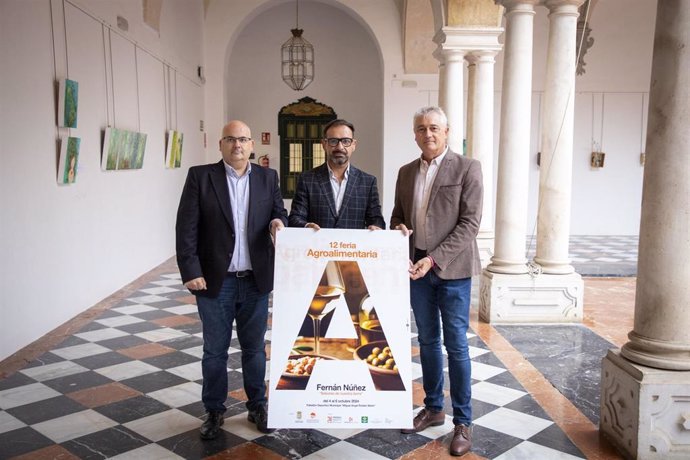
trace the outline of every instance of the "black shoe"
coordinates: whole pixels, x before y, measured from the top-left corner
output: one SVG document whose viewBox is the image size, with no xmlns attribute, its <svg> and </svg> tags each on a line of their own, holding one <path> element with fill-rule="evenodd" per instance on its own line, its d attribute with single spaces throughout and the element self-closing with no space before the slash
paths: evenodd
<svg viewBox="0 0 690 460">
<path fill-rule="evenodd" d="M 200 429 L 200 435 L 201 439 L 205 440 L 209 440 L 214 439 L 219 435 L 220 428 L 224 423 L 224 419 L 223 412 L 212 411 L 207 414 L 207 418 L 202 425 Z"/>
<path fill-rule="evenodd" d="M 271 433 L 275 431 L 275 429 L 269 429 L 267 426 L 267 413 L 265 405 L 259 405 L 256 409 L 252 411 L 250 410 L 248 414 L 248 421 L 251 423 L 255 423 L 258 430 L 263 433 Z"/>
</svg>

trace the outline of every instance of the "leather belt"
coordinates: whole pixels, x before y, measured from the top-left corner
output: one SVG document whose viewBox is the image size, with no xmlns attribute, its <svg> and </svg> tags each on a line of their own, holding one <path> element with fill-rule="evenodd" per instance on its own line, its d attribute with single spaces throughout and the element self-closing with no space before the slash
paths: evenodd
<svg viewBox="0 0 690 460">
<path fill-rule="evenodd" d="M 244 271 L 231 272 L 227 272 L 227 276 L 239 278 L 244 278 L 249 276 L 252 275 L 252 270 L 242 270 Z"/>
</svg>

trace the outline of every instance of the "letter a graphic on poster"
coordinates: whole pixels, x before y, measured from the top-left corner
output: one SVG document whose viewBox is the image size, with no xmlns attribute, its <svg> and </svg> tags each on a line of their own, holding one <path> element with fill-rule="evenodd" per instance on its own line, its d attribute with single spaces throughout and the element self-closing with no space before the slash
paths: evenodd
<svg viewBox="0 0 690 460">
<path fill-rule="evenodd" d="M 323 359 L 348 360 L 358 359 L 367 367 L 377 390 L 388 391 L 404 391 L 405 387 L 396 367 L 394 354 L 388 344 L 383 326 L 377 314 L 357 261 L 339 261 L 329 260 L 326 266 L 305 314 L 303 325 L 293 344 L 294 353 L 290 355 L 276 387 L 277 390 L 305 390 L 314 369 Z M 334 318 L 333 312 L 341 295 L 347 305 L 352 326 L 357 333 L 357 338 L 325 336 L 329 326 Z M 335 340 L 346 354 L 341 353 L 336 357 L 324 352 L 322 348 L 331 344 Z M 304 337 L 314 337 L 306 344 Z"/>
</svg>

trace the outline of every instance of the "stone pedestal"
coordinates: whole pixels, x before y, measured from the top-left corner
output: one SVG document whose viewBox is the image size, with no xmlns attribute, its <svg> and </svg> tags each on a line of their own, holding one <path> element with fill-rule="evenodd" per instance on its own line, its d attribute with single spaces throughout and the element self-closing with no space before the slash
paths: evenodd
<svg viewBox="0 0 690 460">
<path fill-rule="evenodd" d="M 581 275 L 574 273 L 567 275 L 553 275 L 543 274 L 532 276 L 528 274 L 518 275 L 510 275 L 494 273 L 484 269 L 480 281 L 479 304 L 479 316 L 481 320 L 492 324 L 509 323 L 556 323 L 581 322 L 583 317 L 583 293 L 584 287 Z"/>
<path fill-rule="evenodd" d="M 690 371 L 677 371 L 657 369 L 636 364 L 622 357 L 618 350 L 610 350 L 602 362 L 601 407 L 600 432 L 614 444 L 626 457 L 643 460 L 650 459 L 690 459 Z"/>
</svg>

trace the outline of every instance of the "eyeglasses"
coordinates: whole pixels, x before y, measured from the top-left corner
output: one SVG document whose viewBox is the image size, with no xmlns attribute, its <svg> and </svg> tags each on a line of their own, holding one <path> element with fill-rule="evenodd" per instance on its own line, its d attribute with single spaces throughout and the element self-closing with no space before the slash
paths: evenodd
<svg viewBox="0 0 690 460">
<path fill-rule="evenodd" d="M 241 144 L 245 144 L 252 140 L 251 138 L 247 137 L 239 137 L 227 136 L 222 138 L 222 141 L 229 143 L 239 142 Z"/>
<path fill-rule="evenodd" d="M 338 143 L 342 143 L 343 147 L 348 147 L 352 145 L 354 139 L 350 138 L 327 138 L 326 141 L 329 146 L 334 147 L 338 145 Z"/>
</svg>

